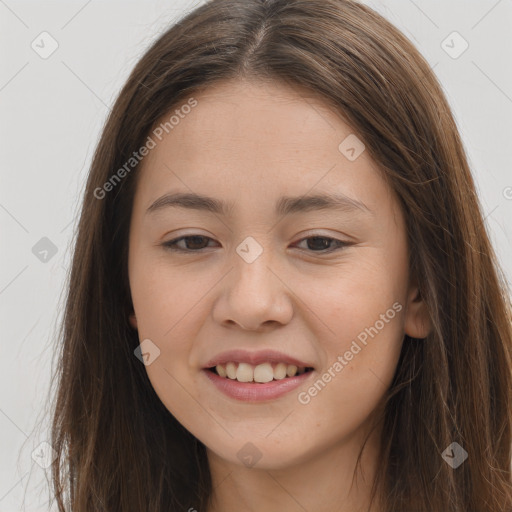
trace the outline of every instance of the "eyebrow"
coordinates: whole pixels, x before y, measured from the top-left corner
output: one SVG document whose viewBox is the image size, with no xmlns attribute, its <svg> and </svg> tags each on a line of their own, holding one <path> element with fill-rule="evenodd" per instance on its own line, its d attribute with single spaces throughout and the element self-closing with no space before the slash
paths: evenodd
<svg viewBox="0 0 512 512">
<path fill-rule="evenodd" d="M 340 193 L 321 193 L 296 197 L 288 196 L 283 196 L 277 201 L 275 211 L 276 216 L 281 216 L 319 210 L 330 210 L 347 213 L 360 211 L 374 215 L 373 211 L 360 201 Z M 236 204 L 214 198 L 194 193 L 169 193 L 158 198 L 147 208 L 146 214 L 153 213 L 168 208 L 181 208 L 204 211 L 225 216 L 231 216 Z"/>
</svg>

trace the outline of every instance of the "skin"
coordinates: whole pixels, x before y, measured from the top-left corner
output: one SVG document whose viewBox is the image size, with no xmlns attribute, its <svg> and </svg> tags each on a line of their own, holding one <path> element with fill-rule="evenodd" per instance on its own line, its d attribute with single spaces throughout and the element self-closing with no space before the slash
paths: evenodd
<svg viewBox="0 0 512 512">
<path fill-rule="evenodd" d="M 356 459 L 369 426 L 394 375 L 404 335 L 423 339 L 431 329 L 425 306 L 408 271 L 408 250 L 404 219 L 395 194 L 384 181 L 377 166 L 365 150 L 354 162 L 346 158 L 337 147 L 353 130 L 320 99 L 290 85 L 228 80 L 194 96 L 199 104 L 144 158 L 134 201 L 129 240 L 129 277 L 134 309 L 130 321 L 141 341 L 149 338 L 160 350 L 160 355 L 145 368 L 156 393 L 171 413 L 207 447 L 215 497 L 208 512 L 242 510 L 344 512 L 365 510 L 379 446 L 378 427 L 370 437 L 363 454 L 360 473 L 352 483 Z M 276 399 L 257 404 L 241 402 L 223 395 L 206 379 L 201 367 L 216 354 L 234 348 L 275 349 L 312 363 L 316 373 L 302 387 Z M 319 192 L 339 192 L 363 202 L 372 212 L 309 211 L 276 218 L 273 205 L 281 195 L 301 196 Z M 403 306 L 308 404 L 299 403 L 298 396 L 331 367 L 364 329 L 374 325 L 396 302 Z M 226 217 L 202 211 L 168 208 L 146 215 L 149 204 L 170 191 L 199 193 L 235 203 L 231 215 Z M 248 235 L 254 238 L 264 250 L 256 260 L 248 264 L 235 250 Z M 178 246 L 198 251 L 190 254 L 172 252 L 160 243 L 191 234 L 209 237 L 188 245 L 182 240 Z M 334 252 L 321 254 L 322 244 L 303 239 L 313 236 L 329 237 L 352 243 Z M 243 464 L 236 454 L 250 441 L 262 456 L 252 468 Z"/>
</svg>

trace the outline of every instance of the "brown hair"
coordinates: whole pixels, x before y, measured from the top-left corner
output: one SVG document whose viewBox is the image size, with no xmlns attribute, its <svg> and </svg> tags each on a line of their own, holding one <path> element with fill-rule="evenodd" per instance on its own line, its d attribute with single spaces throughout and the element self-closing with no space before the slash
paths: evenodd
<svg viewBox="0 0 512 512">
<path fill-rule="evenodd" d="M 127 268 L 128 232 L 137 174 L 137 166 L 99 200 L 96 193 L 145 141 L 155 123 L 181 101 L 218 81 L 238 78 L 282 81 L 319 95 L 354 129 L 398 196 L 406 220 L 411 270 L 429 310 L 433 328 L 427 339 L 405 338 L 399 363 L 385 403 L 381 458 L 373 492 L 386 512 L 500 512 L 512 510 L 511 460 L 512 456 L 512 330 L 511 305 L 505 279 L 491 246 L 461 139 L 441 87 L 425 60 L 401 32 L 369 7 L 347 0 L 213 0 L 194 10 L 159 37 L 139 61 L 120 94 L 105 125 L 87 180 L 71 269 L 59 357 L 57 394 L 54 406 L 51 443 L 59 456 L 52 466 L 52 485 L 60 512 L 121 511 L 206 510 L 212 491 L 205 446 L 177 422 L 155 394 L 142 363 L 133 354 L 140 340 L 127 321 L 132 308 Z M 454 470 L 440 456 L 451 442 L 458 442 L 469 454 L 468 460 Z"/>
</svg>

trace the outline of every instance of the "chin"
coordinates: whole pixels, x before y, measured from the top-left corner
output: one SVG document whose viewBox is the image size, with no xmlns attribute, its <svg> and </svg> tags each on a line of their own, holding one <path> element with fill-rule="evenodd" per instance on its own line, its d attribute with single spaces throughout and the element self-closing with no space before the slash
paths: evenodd
<svg viewBox="0 0 512 512">
<path fill-rule="evenodd" d="M 250 434 L 247 430 L 245 435 L 237 436 L 228 439 L 224 436 L 222 440 L 214 439 L 203 441 L 208 450 L 223 461 L 243 467 L 266 470 L 282 470 L 302 463 L 310 457 L 315 448 L 304 445 L 303 441 L 307 437 L 304 433 L 296 438 L 282 433 L 280 439 L 271 439 L 273 427 L 258 435 Z"/>
</svg>

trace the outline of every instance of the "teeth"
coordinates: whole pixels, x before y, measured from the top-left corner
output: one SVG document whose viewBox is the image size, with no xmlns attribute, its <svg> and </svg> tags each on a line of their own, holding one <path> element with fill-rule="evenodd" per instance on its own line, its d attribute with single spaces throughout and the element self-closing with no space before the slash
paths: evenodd
<svg viewBox="0 0 512 512">
<path fill-rule="evenodd" d="M 293 365 L 288 365 L 287 368 L 287 372 L 286 372 L 288 377 L 293 377 L 297 372 L 297 366 Z"/>
<path fill-rule="evenodd" d="M 227 377 L 227 373 L 225 368 L 221 365 L 219 365 L 216 367 L 217 373 L 218 371 L 219 376 L 223 377 Z"/>
<path fill-rule="evenodd" d="M 254 367 L 247 363 L 241 363 L 229 362 L 225 365 L 220 364 L 216 366 L 216 370 L 219 376 L 224 377 L 241 382 L 251 382 L 266 383 L 275 380 L 281 380 L 287 377 L 292 377 L 305 373 L 306 367 L 299 368 L 294 365 L 288 365 L 285 363 L 278 363 L 274 366 L 268 362 L 260 364 Z"/>
<path fill-rule="evenodd" d="M 273 367 L 268 363 L 264 363 L 255 367 L 254 372 L 254 382 L 264 383 L 272 381 L 274 377 Z"/>
<path fill-rule="evenodd" d="M 228 362 L 226 366 L 226 373 L 228 378 L 232 379 L 236 379 L 236 367 L 235 363 L 231 362 Z"/>
<path fill-rule="evenodd" d="M 253 381 L 254 372 L 252 366 L 246 363 L 240 363 L 236 372 L 236 379 L 240 382 L 249 382 Z"/>
<path fill-rule="evenodd" d="M 284 363 L 278 363 L 274 369 L 274 377 L 276 380 L 280 380 L 286 377 L 287 373 L 287 365 Z"/>
</svg>

